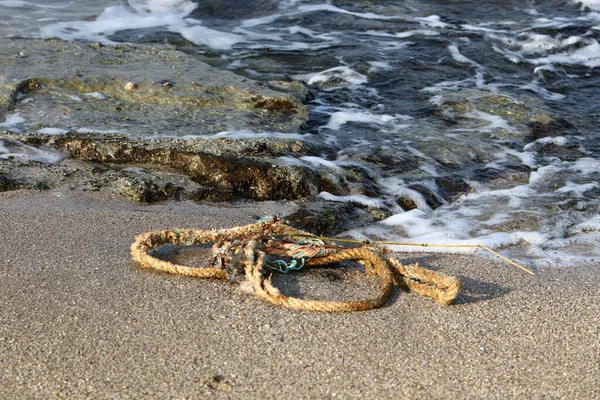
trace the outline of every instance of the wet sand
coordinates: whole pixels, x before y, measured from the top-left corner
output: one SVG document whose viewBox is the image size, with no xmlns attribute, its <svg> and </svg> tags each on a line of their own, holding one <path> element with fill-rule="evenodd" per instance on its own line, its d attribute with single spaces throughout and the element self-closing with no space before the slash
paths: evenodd
<svg viewBox="0 0 600 400">
<path fill-rule="evenodd" d="M 19 191 L 0 193 L 0 398 L 12 399 L 49 398 L 345 398 L 396 398 L 419 399 L 452 398 L 540 398 L 589 399 L 600 398 L 600 268 L 542 268 L 534 278 L 513 267 L 486 257 L 473 255 L 405 254 L 407 261 L 421 261 L 421 265 L 459 276 L 464 286 L 454 305 L 445 308 L 426 298 L 399 289 L 384 308 L 367 312 L 336 314 L 294 311 L 270 305 L 239 290 L 237 285 L 222 281 L 192 279 L 138 268 L 131 263 L 128 249 L 137 234 L 154 229 L 185 228 L 224 228 L 254 222 L 256 217 L 289 211 L 289 207 L 275 203 L 256 203 L 233 207 L 175 203 L 142 207 L 100 193 Z M 343 296 L 359 295 L 364 282 L 354 285 L 352 272 L 312 271 L 287 276 L 279 281 L 286 290 L 329 297 L 347 283 L 351 288 Z"/>
</svg>

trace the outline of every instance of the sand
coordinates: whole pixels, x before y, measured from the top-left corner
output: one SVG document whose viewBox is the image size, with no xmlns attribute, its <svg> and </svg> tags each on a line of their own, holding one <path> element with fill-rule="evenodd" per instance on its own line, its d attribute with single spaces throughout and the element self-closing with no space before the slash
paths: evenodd
<svg viewBox="0 0 600 400">
<path fill-rule="evenodd" d="M 224 228 L 253 222 L 258 216 L 289 211 L 292 206 L 279 203 L 249 203 L 235 206 L 201 205 L 185 202 L 141 207 L 100 193 L 57 191 L 0 193 L 0 399 L 61 398 L 215 398 L 252 399 L 398 398 L 415 399 L 457 398 L 466 399 L 523 398 L 600 399 L 600 268 L 550 268 L 537 270 L 537 278 L 494 259 L 477 255 L 405 254 L 403 258 L 459 277 L 464 286 L 454 305 L 446 307 L 400 288 L 384 308 L 360 313 L 335 314 L 295 311 L 273 306 L 243 292 L 234 284 L 222 281 L 192 279 L 138 268 L 131 263 L 129 248 L 136 235 L 149 230 L 175 228 Z M 314 271 L 277 278 L 284 289 L 312 296 L 359 295 L 365 284 L 353 271 Z"/>
</svg>

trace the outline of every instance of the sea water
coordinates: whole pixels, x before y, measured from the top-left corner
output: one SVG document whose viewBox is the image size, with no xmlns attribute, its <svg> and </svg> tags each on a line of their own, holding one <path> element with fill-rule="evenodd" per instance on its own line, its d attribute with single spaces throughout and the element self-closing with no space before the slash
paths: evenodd
<svg viewBox="0 0 600 400">
<path fill-rule="evenodd" d="M 341 175 L 344 168 L 358 167 L 378 183 L 378 193 L 338 196 L 324 191 L 318 195 L 325 200 L 384 209 L 390 216 L 377 223 L 352 229 L 345 234 L 361 239 L 431 243 L 481 244 L 499 250 L 530 267 L 594 265 L 600 261 L 600 43 L 600 0 L 499 1 L 388 1 L 366 2 L 339 0 L 141 0 L 47 1 L 0 0 L 0 35 L 6 37 L 35 37 L 107 43 L 170 43 L 212 65 L 258 80 L 298 80 L 310 85 L 315 96 L 309 103 L 311 131 L 293 135 L 302 140 L 313 141 L 337 150 L 335 158 L 282 156 L 280 162 L 305 166 Z M 30 146 L 0 146 L 0 157 L 16 155 L 45 162 L 59 162 Z M 539 114 L 550 116 L 557 122 L 536 138 L 527 122 Z M 8 114 L 0 124 L 0 129 L 26 130 L 27 121 L 18 114 Z M 469 188 L 454 199 L 443 195 L 443 182 L 460 182 Z M 290 136 L 279 132 L 221 132 L 218 136 Z M 413 209 L 402 208 L 396 200 L 400 197 L 411 200 Z M 62 135 L 62 130 L 47 126 L 47 133 Z"/>
</svg>

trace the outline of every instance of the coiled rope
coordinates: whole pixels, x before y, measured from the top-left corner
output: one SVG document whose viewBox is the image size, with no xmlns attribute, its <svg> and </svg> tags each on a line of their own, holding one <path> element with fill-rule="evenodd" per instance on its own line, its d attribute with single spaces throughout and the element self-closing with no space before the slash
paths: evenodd
<svg viewBox="0 0 600 400">
<path fill-rule="evenodd" d="M 396 285 L 403 284 L 412 291 L 431 298 L 443 305 L 449 305 L 456 297 L 460 289 L 460 281 L 455 277 L 420 267 L 416 264 L 404 265 L 388 250 L 381 246 L 372 246 L 365 244 L 359 247 L 343 247 L 335 245 L 327 245 L 319 240 L 317 236 L 291 227 L 274 218 L 253 224 L 220 230 L 164 230 L 145 233 L 137 237 L 131 248 L 131 256 L 141 266 L 176 274 L 202 278 L 227 279 L 234 280 L 236 273 L 243 272 L 258 297 L 271 303 L 294 309 L 331 312 L 363 311 L 381 307 L 386 303 Z M 275 286 L 267 272 L 275 270 L 285 272 L 306 267 L 339 263 L 346 261 L 358 262 L 364 266 L 368 275 L 379 277 L 379 287 L 376 297 L 355 301 L 320 301 L 286 296 Z M 177 264 L 154 257 L 148 252 L 166 244 L 185 246 L 205 244 L 213 242 L 213 257 L 209 268 L 197 268 Z"/>
</svg>

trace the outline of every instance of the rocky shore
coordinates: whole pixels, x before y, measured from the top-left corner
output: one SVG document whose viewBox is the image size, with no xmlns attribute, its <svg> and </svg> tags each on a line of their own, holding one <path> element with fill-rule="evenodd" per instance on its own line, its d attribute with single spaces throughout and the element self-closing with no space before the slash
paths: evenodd
<svg viewBox="0 0 600 400">
<path fill-rule="evenodd" d="M 348 154 L 342 166 L 328 164 L 341 149 L 317 137 L 306 104 L 311 97 L 311 88 L 293 80 L 260 82 L 209 66 L 195 57 L 166 45 L 127 45 L 112 47 L 55 40 L 0 39 L 0 122 L 0 167 L 0 190 L 66 188 L 77 190 L 105 190 L 117 193 L 133 201 L 147 203 L 169 200 L 222 201 L 251 200 L 289 200 L 298 202 L 299 212 L 289 218 L 301 226 L 322 233 L 333 233 L 386 218 L 399 206 L 406 210 L 422 207 L 437 208 L 473 191 L 472 182 L 526 182 L 531 171 L 519 162 L 501 172 L 485 167 L 490 155 L 445 138 L 421 146 L 435 146 L 434 156 L 440 173 L 435 177 L 425 176 L 422 161 L 410 154 L 387 153 L 384 146 L 361 154 Z M 494 130 L 491 139 L 514 142 L 517 147 L 528 141 L 537 140 L 530 148 L 544 157 L 571 160 L 582 156 L 576 138 L 576 128 L 569 122 L 547 113 L 541 104 L 520 102 L 505 96 L 467 90 L 455 98 L 449 97 L 432 108 L 431 114 L 444 124 L 462 129 L 476 128 L 469 113 L 484 109 L 489 116 L 500 116 L 529 135 L 526 141 L 514 129 Z M 380 201 L 383 191 L 379 178 L 401 176 L 412 194 Z M 317 196 L 324 191 L 334 196 L 362 196 L 363 201 L 327 202 Z M 557 135 L 568 137 L 569 144 L 555 145 L 552 140 L 538 140 Z M 458 169 L 462 171 L 462 177 L 452 173 Z M 419 206 L 414 196 L 424 199 Z M 533 226 L 537 221 L 525 222 Z"/>
</svg>

